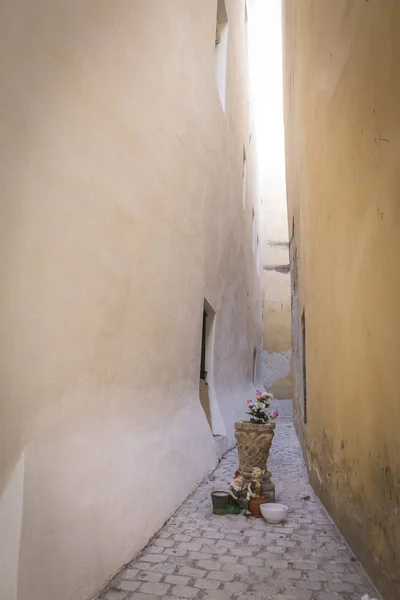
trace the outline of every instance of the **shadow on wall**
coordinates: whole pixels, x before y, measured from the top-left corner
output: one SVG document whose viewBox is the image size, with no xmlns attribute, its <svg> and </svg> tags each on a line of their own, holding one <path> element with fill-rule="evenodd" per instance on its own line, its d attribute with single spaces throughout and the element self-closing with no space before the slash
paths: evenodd
<svg viewBox="0 0 400 600">
<path fill-rule="evenodd" d="M 292 397 L 291 359 L 292 351 L 290 347 L 288 349 L 281 352 L 275 352 L 269 353 L 268 350 L 264 349 L 262 355 L 262 370 L 263 384 L 268 391 L 272 393 L 276 399 L 291 399 Z"/>
</svg>

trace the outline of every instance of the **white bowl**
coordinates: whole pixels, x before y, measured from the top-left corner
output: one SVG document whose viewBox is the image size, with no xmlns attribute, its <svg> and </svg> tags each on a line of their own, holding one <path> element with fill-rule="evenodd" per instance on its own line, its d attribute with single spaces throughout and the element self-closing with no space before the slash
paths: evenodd
<svg viewBox="0 0 400 600">
<path fill-rule="evenodd" d="M 289 509 L 286 505 L 282 504 L 272 503 L 265 503 L 260 505 L 260 509 L 263 516 L 267 522 L 272 523 L 279 523 L 284 520 L 286 516 Z"/>
</svg>

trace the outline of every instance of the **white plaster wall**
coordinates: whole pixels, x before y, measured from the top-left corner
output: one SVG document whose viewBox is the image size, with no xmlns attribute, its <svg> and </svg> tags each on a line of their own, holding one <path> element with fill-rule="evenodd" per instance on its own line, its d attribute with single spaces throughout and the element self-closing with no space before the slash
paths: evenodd
<svg viewBox="0 0 400 600">
<path fill-rule="evenodd" d="M 291 363 L 292 349 L 290 348 L 281 352 L 273 352 L 269 353 L 265 348 L 262 355 L 263 365 L 263 385 L 269 390 L 277 381 L 286 379 L 290 375 L 291 369 Z"/>
<path fill-rule="evenodd" d="M 203 301 L 205 296 L 215 311 L 213 402 L 217 402 L 227 445 L 233 443 L 233 421 L 244 416 L 244 402 L 254 391 L 252 377 L 254 348 L 261 349 L 261 284 L 252 250 L 252 209 L 260 227 L 254 151 L 250 142 L 246 88 L 244 5 L 233 0 L 227 2 L 229 25 L 225 115 L 221 107 L 215 77 L 215 0 L 121 0 L 112 3 L 95 0 L 5 0 L 0 7 L 0 70 L 2 79 L 0 146 L 1 177 L 0 270 L 3 286 L 0 316 L 1 421 L 0 450 L 0 540 L 8 551 L 2 571 L 1 600 L 83 600 L 90 597 L 139 550 L 215 463 L 218 450 L 199 401 L 199 376 Z M 247 158 L 247 205 L 242 208 L 242 156 L 245 143 Z"/>
</svg>

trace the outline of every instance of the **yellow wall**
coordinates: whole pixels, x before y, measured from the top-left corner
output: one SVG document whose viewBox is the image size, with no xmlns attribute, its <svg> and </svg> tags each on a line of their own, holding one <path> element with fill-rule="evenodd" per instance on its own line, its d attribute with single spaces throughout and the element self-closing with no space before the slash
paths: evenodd
<svg viewBox="0 0 400 600">
<path fill-rule="evenodd" d="M 399 233 L 400 80 L 398 71 L 400 62 L 400 3 L 396 0 L 327 0 L 320 2 L 313 0 L 285 0 L 283 8 L 286 141 L 289 216 L 292 256 L 296 247 L 299 291 L 294 326 L 299 333 L 301 313 L 305 308 L 308 423 L 303 427 L 302 420 L 299 364 L 295 372 L 297 427 L 302 438 L 313 484 L 386 600 L 397 600 L 400 596 L 400 404 L 399 400 L 400 378 L 400 272 Z"/>
<path fill-rule="evenodd" d="M 205 296 L 216 314 L 211 385 L 213 432 L 223 437 L 225 447 L 233 443 L 233 421 L 244 416 L 244 402 L 253 391 L 253 349 L 261 350 L 261 282 L 252 248 L 252 209 L 259 232 L 259 200 L 254 191 L 255 170 L 250 136 L 246 87 L 244 4 L 227 0 L 229 27 L 225 114 L 221 107 L 215 76 L 216 1 L 158 0 L 69 0 L 4 0 L 0 10 L 1 97 L 0 157 L 1 171 L 0 269 L 2 285 L 0 320 L 1 407 L 0 458 L 0 598 L 7 600 L 83 600 L 90 597 L 143 546 L 215 462 L 219 452 L 198 397 L 203 303 Z M 242 209 L 242 166 L 243 144 L 248 160 L 246 210 Z"/>
</svg>

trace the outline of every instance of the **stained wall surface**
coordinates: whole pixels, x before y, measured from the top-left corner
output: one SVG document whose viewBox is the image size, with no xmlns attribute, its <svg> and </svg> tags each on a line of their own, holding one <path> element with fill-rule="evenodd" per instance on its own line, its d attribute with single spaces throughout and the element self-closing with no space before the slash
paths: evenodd
<svg viewBox="0 0 400 600">
<path fill-rule="evenodd" d="M 397 600 L 400 596 L 400 440 L 399 436 L 400 414 L 399 390 L 400 330 L 398 315 L 400 303 L 399 244 L 400 210 L 399 191 L 400 121 L 399 117 L 400 85 L 398 70 L 400 59 L 400 4 L 395 0 L 327 0 L 323 2 L 283 0 L 287 180 L 292 270 L 296 421 L 314 487 L 386 600 Z"/>
<path fill-rule="evenodd" d="M 241 2 L 226 0 L 228 23 L 225 112 L 219 98 L 215 74 L 217 1 L 157 0 L 82 1 L 4 0 L 0 10 L 1 127 L 0 132 L 1 177 L 0 268 L 2 283 L 0 320 L 1 416 L 0 455 L 0 598 L 7 600 L 80 600 L 91 598 L 123 564 L 134 556 L 215 463 L 220 452 L 233 443 L 233 422 L 244 415 L 244 401 L 254 393 L 253 375 L 261 355 L 261 282 L 252 245 L 252 210 L 259 233 L 259 199 L 255 192 L 255 170 L 250 138 L 245 51 L 245 8 Z M 199 380 L 204 298 L 213 312 L 213 328 L 206 345 L 212 431 L 200 403 Z M 242 207 L 243 145 L 247 155 L 247 207 Z"/>
</svg>

